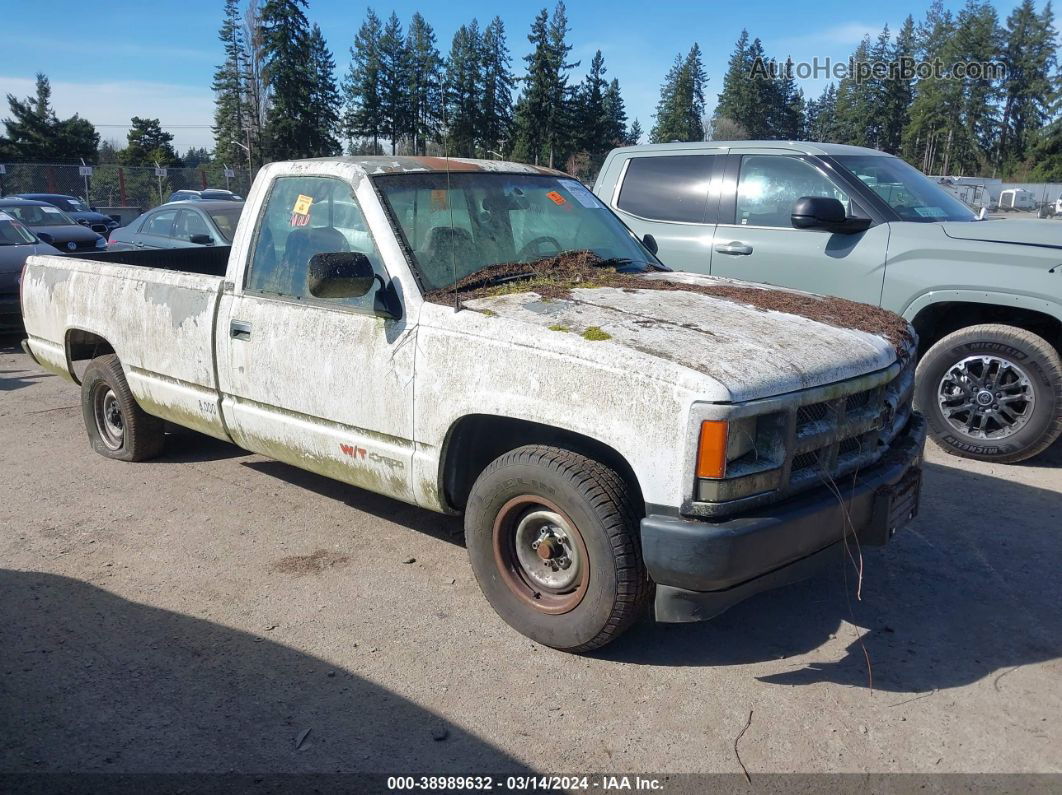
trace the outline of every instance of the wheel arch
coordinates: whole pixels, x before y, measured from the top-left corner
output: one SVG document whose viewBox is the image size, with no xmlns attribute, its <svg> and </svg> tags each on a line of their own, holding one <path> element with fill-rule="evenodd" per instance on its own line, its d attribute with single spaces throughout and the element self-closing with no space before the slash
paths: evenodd
<svg viewBox="0 0 1062 795">
<path fill-rule="evenodd" d="M 1057 350 L 1062 351 L 1062 311 L 1045 301 L 1029 299 L 1019 295 L 998 295 L 989 293 L 970 295 L 959 294 L 957 290 L 955 295 L 928 295 L 912 303 L 903 314 L 911 322 L 919 336 L 919 356 L 923 355 L 934 344 L 947 335 L 970 326 L 984 324 L 1001 324 L 1023 329 L 1043 338 Z"/>
<path fill-rule="evenodd" d="M 631 490 L 631 501 L 639 512 L 644 512 L 644 500 L 637 475 L 627 458 L 613 447 L 595 438 L 566 429 L 522 419 L 488 414 L 468 414 L 456 419 L 447 431 L 439 465 L 440 498 L 450 508 L 457 511 L 463 509 L 472 486 L 479 474 L 495 459 L 509 451 L 530 444 L 539 444 L 563 448 L 592 458 L 616 471 Z"/>
<path fill-rule="evenodd" d="M 68 370 L 75 383 L 81 384 L 81 375 L 76 371 L 75 362 L 90 360 L 99 356 L 116 352 L 112 344 L 104 336 L 80 327 L 70 327 L 66 332 L 64 339 Z"/>
</svg>

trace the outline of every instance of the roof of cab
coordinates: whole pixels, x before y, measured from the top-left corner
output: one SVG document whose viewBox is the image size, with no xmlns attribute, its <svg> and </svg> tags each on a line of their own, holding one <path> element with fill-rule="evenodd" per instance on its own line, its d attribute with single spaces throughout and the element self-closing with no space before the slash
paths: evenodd
<svg viewBox="0 0 1062 795">
<path fill-rule="evenodd" d="M 536 174 L 571 177 L 563 172 L 554 169 L 509 161 L 447 157 L 423 156 L 347 156 L 319 158 L 294 162 L 317 162 L 340 163 L 352 165 L 360 169 L 368 176 L 425 172 L 482 172 Z"/>
<path fill-rule="evenodd" d="M 774 149 L 809 155 L 871 155 L 890 156 L 885 152 L 863 147 L 829 143 L 773 140 L 740 140 L 731 141 L 676 142 L 661 144 L 650 144 L 625 147 L 612 150 L 612 154 L 637 153 L 649 153 L 657 151 L 690 150 L 708 150 L 740 148 Z"/>
</svg>

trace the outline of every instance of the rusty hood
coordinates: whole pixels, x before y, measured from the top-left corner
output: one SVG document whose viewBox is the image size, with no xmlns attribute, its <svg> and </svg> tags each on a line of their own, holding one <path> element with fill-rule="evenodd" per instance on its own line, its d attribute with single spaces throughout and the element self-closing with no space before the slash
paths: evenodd
<svg viewBox="0 0 1062 795">
<path fill-rule="evenodd" d="M 879 370 L 892 364 L 908 342 L 898 346 L 883 326 L 881 333 L 845 327 L 814 319 L 815 312 L 803 307 L 796 313 L 766 309 L 748 301 L 684 290 L 680 287 L 741 285 L 738 290 L 773 290 L 744 283 L 691 274 L 667 273 L 641 277 L 666 280 L 679 289 L 643 289 L 609 287 L 573 288 L 563 297 L 544 297 L 533 291 L 478 297 L 464 302 L 463 307 L 486 316 L 498 336 L 534 348 L 554 349 L 608 368 L 633 368 L 657 378 L 667 378 L 698 392 L 703 400 L 720 402 L 753 400 L 836 382 Z M 786 290 L 787 297 L 798 297 L 801 303 L 836 300 Z"/>
</svg>

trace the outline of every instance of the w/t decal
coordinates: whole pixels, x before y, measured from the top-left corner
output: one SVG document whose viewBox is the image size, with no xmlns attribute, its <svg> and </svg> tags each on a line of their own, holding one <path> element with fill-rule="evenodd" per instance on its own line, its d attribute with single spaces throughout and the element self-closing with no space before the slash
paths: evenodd
<svg viewBox="0 0 1062 795">
<path fill-rule="evenodd" d="M 367 453 L 366 449 L 357 446 L 340 443 L 340 449 L 344 454 L 353 458 L 359 458 L 363 459 L 366 457 Z"/>
</svg>

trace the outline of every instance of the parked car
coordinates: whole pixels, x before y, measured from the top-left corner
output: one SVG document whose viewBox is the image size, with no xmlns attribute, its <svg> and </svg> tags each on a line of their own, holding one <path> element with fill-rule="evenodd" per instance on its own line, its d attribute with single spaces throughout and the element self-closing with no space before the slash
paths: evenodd
<svg viewBox="0 0 1062 795">
<path fill-rule="evenodd" d="M 0 198 L 0 209 L 31 229 L 39 239 L 64 252 L 74 252 L 95 251 L 105 249 L 107 242 L 105 238 L 88 228 L 79 224 L 52 204 L 43 202 L 17 198 Z"/>
<path fill-rule="evenodd" d="M 228 190 L 222 189 L 212 189 L 208 188 L 200 191 L 184 189 L 176 191 L 170 195 L 167 203 L 179 201 L 198 200 L 236 201 L 241 202 L 245 200 L 242 197 Z"/>
<path fill-rule="evenodd" d="M 113 250 L 128 250 L 138 248 L 177 248 L 197 246 L 227 246 L 231 244 L 240 215 L 244 207 L 243 203 L 196 200 L 168 203 L 142 215 L 127 227 L 118 229 L 111 233 L 108 243 Z"/>
<path fill-rule="evenodd" d="M 652 235 L 663 261 L 674 268 L 835 295 L 884 307 L 912 321 L 920 340 L 916 404 L 927 417 L 932 435 L 945 450 L 961 456 L 1007 463 L 1027 459 L 1047 448 L 1062 432 L 1062 245 L 1056 227 L 1033 219 L 980 221 L 971 209 L 902 160 L 875 150 L 830 144 L 744 141 L 654 145 L 616 149 L 607 157 L 593 190 L 639 235 Z"/>
<path fill-rule="evenodd" d="M 657 620 L 703 620 L 762 590 L 800 578 L 828 559 L 840 563 L 850 532 L 863 544 L 884 544 L 917 510 L 925 422 L 911 409 L 914 346 L 909 325 L 890 312 L 850 302 L 668 271 L 586 187 L 557 171 L 512 163 L 423 157 L 359 157 L 271 163 L 260 171 L 232 247 L 112 252 L 84 258 L 30 257 L 23 284 L 28 353 L 43 367 L 73 381 L 73 362 L 89 360 L 79 381 L 88 436 L 97 453 L 130 462 L 161 453 L 166 419 L 311 471 L 432 510 L 465 515 L 465 541 L 479 586 L 504 621 L 538 642 L 569 651 L 587 651 L 625 631 L 652 597 Z M 355 251 L 332 221 L 353 205 L 370 232 Z"/>
<path fill-rule="evenodd" d="M 0 210 L 0 330 L 7 330 L 21 327 L 21 318 L 18 281 L 27 257 L 33 254 L 60 254 L 57 249 L 39 240 L 31 231 L 12 216 Z"/>
<path fill-rule="evenodd" d="M 111 231 L 119 226 L 119 221 L 112 217 L 99 212 L 80 199 L 72 196 L 57 194 L 26 193 L 17 195 L 17 197 L 37 201 L 45 202 L 62 210 L 77 222 L 88 227 L 99 234 L 105 236 Z"/>
</svg>

